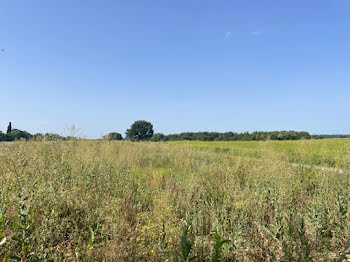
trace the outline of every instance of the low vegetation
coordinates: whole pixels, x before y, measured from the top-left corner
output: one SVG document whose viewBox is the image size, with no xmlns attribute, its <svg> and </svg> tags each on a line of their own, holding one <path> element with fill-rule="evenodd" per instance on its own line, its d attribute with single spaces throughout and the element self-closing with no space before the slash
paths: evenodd
<svg viewBox="0 0 350 262">
<path fill-rule="evenodd" d="M 17 142 L 0 144 L 0 256 L 3 261 L 329 261 L 342 261 L 349 252 L 350 216 L 349 172 L 350 140 L 315 140 L 251 142 L 180 142 L 164 143 L 116 141 L 79 141 L 35 142 Z M 314 168 L 306 164 L 324 165 L 328 169 Z M 336 168 L 342 168 L 343 172 L 336 172 Z"/>
<path fill-rule="evenodd" d="M 112 133 L 107 134 L 109 135 L 103 136 L 104 141 L 105 140 L 111 141 L 114 140 L 121 140 L 123 139 L 121 134 L 116 132 L 112 132 Z"/>
<path fill-rule="evenodd" d="M 138 120 L 133 123 L 130 128 L 125 131 L 125 140 L 134 141 L 151 141 L 156 142 L 165 141 L 255 141 L 278 140 L 280 141 L 285 140 L 306 140 L 313 139 L 336 138 L 349 138 L 349 135 L 311 135 L 307 132 L 301 131 L 302 132 L 292 131 L 274 131 L 266 132 L 256 131 L 251 133 L 247 132 L 242 133 L 228 132 L 224 133 L 214 132 L 188 132 L 177 134 L 172 134 L 166 135 L 159 133 L 154 134 L 154 131 L 152 123 L 142 120 Z M 10 122 L 7 129 L 7 133 L 5 134 L 0 131 L 0 141 L 10 141 L 25 140 L 46 141 L 69 140 L 81 138 L 80 129 L 77 129 L 74 125 L 67 131 L 71 134 L 66 137 L 61 136 L 57 134 L 49 133 L 44 134 L 38 133 L 33 135 L 25 131 L 16 129 L 12 129 L 12 123 Z M 114 140 L 124 140 L 121 134 L 117 132 L 112 132 L 102 137 L 102 139 L 111 141 Z"/>
<path fill-rule="evenodd" d="M 224 133 L 214 132 L 187 132 L 178 134 L 174 134 L 166 135 L 159 133 L 155 134 L 152 138 L 152 141 L 179 141 L 183 140 L 194 141 L 254 141 L 277 140 L 289 140 L 312 139 L 321 139 L 325 137 L 321 135 L 311 135 L 307 132 L 287 131 L 273 131 L 271 132 L 251 132 L 253 133 L 246 132 L 242 133 L 228 132 Z"/>
</svg>

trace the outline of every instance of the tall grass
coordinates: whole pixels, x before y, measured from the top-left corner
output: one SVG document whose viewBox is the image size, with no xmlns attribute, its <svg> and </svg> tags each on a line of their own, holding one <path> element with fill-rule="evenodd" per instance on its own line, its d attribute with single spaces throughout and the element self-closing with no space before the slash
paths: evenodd
<svg viewBox="0 0 350 262">
<path fill-rule="evenodd" d="M 19 142 L 0 145 L 0 257 L 5 261 L 225 261 L 338 261 L 349 253 L 350 213 L 349 174 L 345 172 L 340 174 L 324 170 L 293 166 L 289 164 L 289 149 L 312 159 L 312 152 L 287 141 L 277 145 L 270 142 L 256 142 L 250 145 L 255 153 L 251 155 L 244 153 L 250 150 L 244 143 L 223 143 L 219 146 L 206 142 L 199 148 L 190 144 L 140 143 L 97 141 L 67 141 L 63 142 Z M 338 151 L 326 150 L 318 152 L 324 159 L 335 157 L 337 165 L 345 167 L 349 154 L 348 139 L 341 144 L 343 159 Z M 309 146 L 323 148 L 320 141 L 307 141 Z M 234 152 L 231 146 L 243 153 Z"/>
</svg>

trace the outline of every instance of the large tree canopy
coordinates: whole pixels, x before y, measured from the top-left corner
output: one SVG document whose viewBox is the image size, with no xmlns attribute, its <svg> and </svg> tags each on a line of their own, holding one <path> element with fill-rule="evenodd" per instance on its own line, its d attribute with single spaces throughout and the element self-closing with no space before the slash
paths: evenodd
<svg viewBox="0 0 350 262">
<path fill-rule="evenodd" d="M 140 121 L 135 121 L 131 126 L 126 132 L 126 137 L 132 141 L 139 141 L 146 140 L 150 139 L 153 135 L 154 131 L 153 130 L 153 125 L 149 122 L 142 120 L 138 120 Z"/>
</svg>

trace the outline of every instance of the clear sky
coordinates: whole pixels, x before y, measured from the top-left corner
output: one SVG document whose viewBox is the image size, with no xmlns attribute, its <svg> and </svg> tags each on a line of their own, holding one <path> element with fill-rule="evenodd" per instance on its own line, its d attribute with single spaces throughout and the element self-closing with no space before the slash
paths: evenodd
<svg viewBox="0 0 350 262">
<path fill-rule="evenodd" d="M 0 0 L 0 130 L 5 131 L 9 121 L 13 121 L 13 127 L 32 132 L 52 132 L 64 134 L 66 128 L 74 124 L 80 128 L 87 137 L 98 137 L 109 132 L 116 131 L 123 134 L 133 121 L 143 119 L 153 122 L 156 132 L 171 133 L 186 131 L 209 131 L 304 130 L 313 133 L 350 133 L 350 0 L 273 0 L 124 0 Z"/>
</svg>

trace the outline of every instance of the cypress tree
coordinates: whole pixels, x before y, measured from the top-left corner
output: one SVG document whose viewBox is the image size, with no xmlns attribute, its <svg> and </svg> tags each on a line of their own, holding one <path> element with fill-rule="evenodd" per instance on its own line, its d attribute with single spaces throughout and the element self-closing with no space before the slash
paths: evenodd
<svg viewBox="0 0 350 262">
<path fill-rule="evenodd" d="M 7 134 L 9 134 L 12 130 L 12 125 L 10 121 L 7 129 Z"/>
</svg>

